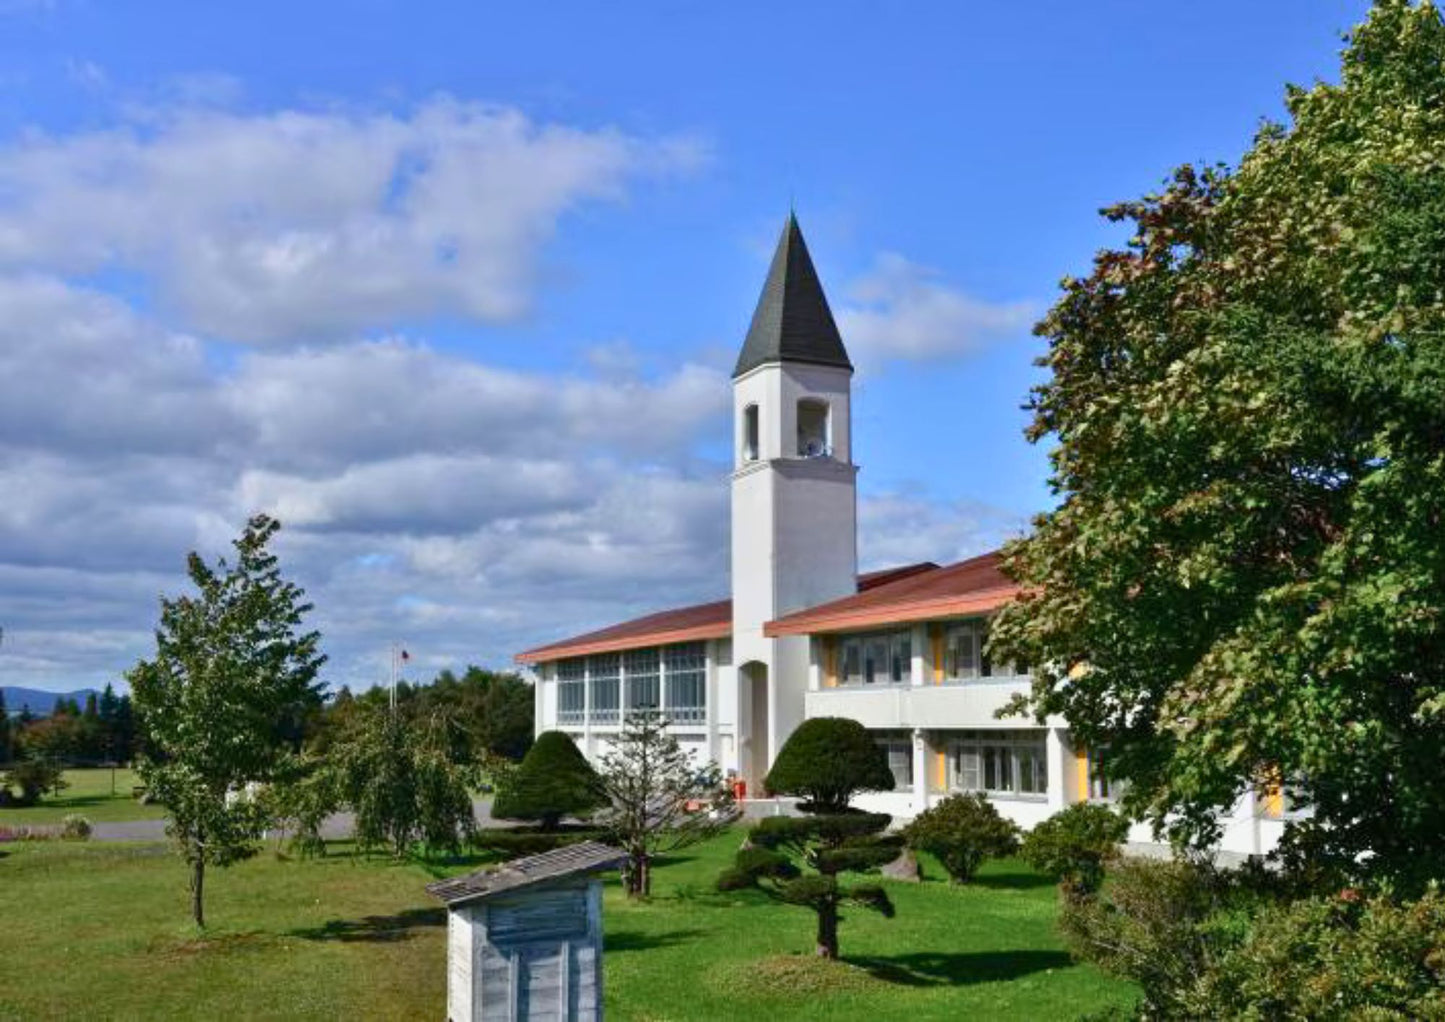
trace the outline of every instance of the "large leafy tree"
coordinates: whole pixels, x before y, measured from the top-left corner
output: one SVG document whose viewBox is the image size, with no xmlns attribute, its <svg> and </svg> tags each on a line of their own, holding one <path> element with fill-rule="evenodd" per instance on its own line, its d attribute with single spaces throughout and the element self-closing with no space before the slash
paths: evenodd
<svg viewBox="0 0 1445 1022">
<path fill-rule="evenodd" d="M 732 822 L 736 814 L 716 763 L 698 764 L 669 731 L 666 719 L 654 710 L 630 714 L 608 752 L 602 756 L 599 770 L 602 790 L 610 804 L 599 813 L 598 822 L 607 829 L 613 840 L 629 854 L 623 885 L 630 898 L 651 894 L 651 867 L 654 856 L 686 847 L 713 836 Z"/>
<path fill-rule="evenodd" d="M 325 658 L 319 651 L 320 633 L 301 631 L 303 618 L 312 609 L 298 586 L 282 577 L 276 557 L 267 548 L 280 523 L 262 514 L 251 519 L 235 543 L 236 560 L 209 565 L 193 552 L 188 559 L 188 573 L 196 593 L 162 600 L 155 658 L 138 663 L 127 675 L 145 734 L 145 754 L 139 765 L 143 781 L 170 813 L 169 829 L 191 871 L 192 914 L 197 926 L 204 926 L 204 884 L 207 865 L 227 866 L 254 853 L 268 814 L 247 789 L 281 778 L 290 761 L 294 722 L 321 697 L 316 676 Z"/>
<path fill-rule="evenodd" d="M 1445 864 L 1445 411 L 1445 28 L 1434 5 L 1381 0 L 1347 42 L 1340 82 L 1287 91 L 1288 125 L 1265 124 L 1237 167 L 1180 168 L 1162 192 L 1104 211 L 1133 230 L 1126 247 L 1100 253 L 1089 276 L 1071 281 L 1037 330 L 1051 345 L 1042 363 L 1052 375 L 1033 395 L 1030 439 L 1054 438 L 1052 481 L 1060 504 L 1005 555 L 1024 592 L 993 629 L 999 652 L 1037 665 L 1031 705 L 1040 714 L 1063 713 L 1082 742 L 1103 751 L 1105 773 L 1128 781 L 1126 808 L 1193 842 L 1217 837 L 1217 812 L 1253 786 L 1286 783 L 1314 820 L 1290 823 L 1287 846 L 1315 863 L 1416 881 Z"/>
</svg>

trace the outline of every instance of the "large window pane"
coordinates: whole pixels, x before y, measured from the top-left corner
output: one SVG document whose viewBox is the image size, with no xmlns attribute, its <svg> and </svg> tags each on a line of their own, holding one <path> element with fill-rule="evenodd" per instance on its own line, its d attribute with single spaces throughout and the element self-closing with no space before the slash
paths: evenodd
<svg viewBox="0 0 1445 1022">
<path fill-rule="evenodd" d="M 642 709 L 661 710 L 660 658 L 658 649 L 652 649 L 629 651 L 624 657 L 624 668 L 627 680 L 626 688 L 627 710 L 631 712 Z"/>
<path fill-rule="evenodd" d="M 981 791 L 994 795 L 1031 797 L 1047 794 L 1047 755 L 1043 731 L 964 732 L 962 738 L 951 743 L 951 751 L 954 758 L 954 786 L 960 790 Z"/>
<path fill-rule="evenodd" d="M 618 722 L 620 709 L 620 656 L 616 653 L 596 655 L 588 658 L 589 683 L 592 694 L 592 722 L 600 724 L 614 724 Z"/>
<path fill-rule="evenodd" d="M 914 782 L 913 767 L 913 745 L 911 737 L 906 733 L 892 733 L 884 732 L 875 734 L 875 742 L 885 754 L 893 777 L 895 790 L 903 790 L 912 788 Z"/>
<path fill-rule="evenodd" d="M 557 662 L 557 720 L 559 724 L 571 724 L 582 723 L 585 715 L 585 659 L 575 658 Z"/>
<path fill-rule="evenodd" d="M 706 720 L 705 653 L 704 643 L 675 644 L 666 648 L 663 655 L 666 686 L 666 712 L 669 719 L 675 722 L 696 723 Z"/>
</svg>

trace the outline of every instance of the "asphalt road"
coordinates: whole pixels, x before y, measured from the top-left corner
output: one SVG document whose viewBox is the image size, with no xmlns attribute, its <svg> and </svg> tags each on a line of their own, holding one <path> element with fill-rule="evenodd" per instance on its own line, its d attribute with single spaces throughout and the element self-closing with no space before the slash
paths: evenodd
<svg viewBox="0 0 1445 1022">
<path fill-rule="evenodd" d="M 97 822 L 92 825 L 91 839 L 98 841 L 153 841 L 165 839 L 166 820 L 141 820 L 116 822 Z M 322 836 L 327 839 L 343 839 L 351 837 L 354 829 L 354 818 L 349 812 L 331 816 L 322 826 Z M 473 802 L 474 815 L 479 827 L 497 827 L 510 826 L 511 822 L 494 820 L 490 814 L 491 798 L 479 798 Z"/>
</svg>

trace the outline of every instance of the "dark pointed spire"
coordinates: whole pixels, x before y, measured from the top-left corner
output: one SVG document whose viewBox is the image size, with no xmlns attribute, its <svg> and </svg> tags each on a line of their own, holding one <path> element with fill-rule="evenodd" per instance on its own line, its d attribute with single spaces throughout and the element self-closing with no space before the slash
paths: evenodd
<svg viewBox="0 0 1445 1022">
<path fill-rule="evenodd" d="M 736 378 L 761 365 L 778 362 L 797 362 L 853 369 L 837 328 L 795 216 L 790 213 L 774 256 L 744 344 L 733 374 Z"/>
</svg>

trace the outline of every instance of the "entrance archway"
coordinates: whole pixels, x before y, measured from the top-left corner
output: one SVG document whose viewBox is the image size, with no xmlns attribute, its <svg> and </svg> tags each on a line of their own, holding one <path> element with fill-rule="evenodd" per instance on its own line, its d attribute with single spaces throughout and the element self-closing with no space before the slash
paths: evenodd
<svg viewBox="0 0 1445 1022">
<path fill-rule="evenodd" d="M 763 783 L 769 768 L 769 717 L 768 666 L 760 661 L 750 661 L 740 667 L 740 675 L 746 695 L 745 718 L 747 729 L 744 734 L 744 756 L 741 764 L 749 796 L 756 797 L 762 795 Z"/>
</svg>

